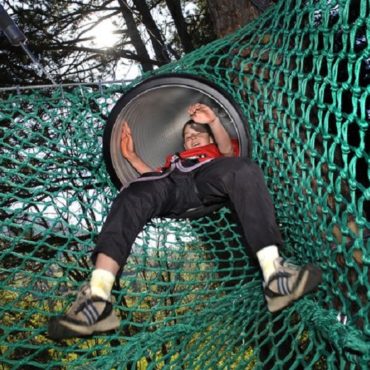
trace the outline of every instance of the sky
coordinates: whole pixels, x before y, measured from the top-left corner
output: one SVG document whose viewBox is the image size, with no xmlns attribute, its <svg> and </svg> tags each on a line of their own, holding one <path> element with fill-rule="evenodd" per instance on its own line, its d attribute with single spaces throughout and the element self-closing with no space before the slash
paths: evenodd
<svg viewBox="0 0 370 370">
<path fill-rule="evenodd" d="M 91 46 L 104 49 L 114 47 L 115 44 L 119 42 L 120 38 L 120 32 L 122 25 L 122 17 L 117 16 L 105 20 L 98 24 L 90 32 L 86 34 L 87 37 L 91 36 L 94 40 L 87 42 L 85 46 Z M 126 61 L 118 66 L 116 76 L 112 76 L 112 78 L 125 79 L 132 79 L 141 75 L 140 67 L 133 62 L 128 65 Z M 152 12 L 153 19 L 159 24 L 164 24 L 165 19 L 167 19 L 171 17 L 166 7 L 160 10 L 155 8 Z M 154 58 L 154 53 L 150 46 L 149 36 L 143 26 L 140 30 L 150 53 L 151 53 Z M 194 3 L 188 2 L 184 8 L 184 13 L 195 13 L 197 8 Z M 161 30 L 166 38 L 170 33 L 174 31 L 174 27 Z"/>
</svg>

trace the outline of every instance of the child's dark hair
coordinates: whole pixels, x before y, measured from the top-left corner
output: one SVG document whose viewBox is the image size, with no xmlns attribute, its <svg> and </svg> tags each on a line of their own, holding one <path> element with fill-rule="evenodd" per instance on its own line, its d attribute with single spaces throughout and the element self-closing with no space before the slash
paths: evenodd
<svg viewBox="0 0 370 370">
<path fill-rule="evenodd" d="M 210 127 L 208 124 L 201 124 L 197 123 L 192 120 L 188 120 L 184 125 L 182 131 L 182 137 L 184 140 L 185 134 L 185 130 L 187 126 L 198 132 L 204 132 L 209 134 L 213 140 L 214 142 L 214 136 Z"/>
</svg>

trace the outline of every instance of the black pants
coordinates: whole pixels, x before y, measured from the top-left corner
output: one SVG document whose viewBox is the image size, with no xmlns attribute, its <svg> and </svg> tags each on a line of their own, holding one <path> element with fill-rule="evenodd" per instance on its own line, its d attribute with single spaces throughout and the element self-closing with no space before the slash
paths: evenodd
<svg viewBox="0 0 370 370">
<path fill-rule="evenodd" d="M 230 158 L 222 157 L 214 160 L 189 173 L 183 173 L 177 170 L 165 178 L 151 181 L 135 182 L 121 192 L 114 201 L 100 234 L 92 257 L 94 262 L 98 253 L 103 253 L 114 259 L 121 267 L 125 264 L 137 235 L 151 218 L 165 216 L 169 217 L 178 215 L 191 208 L 197 207 L 203 204 L 211 204 L 217 202 L 230 201 L 239 219 L 247 242 L 253 253 L 268 245 L 278 245 L 282 243 L 280 233 L 276 224 L 273 205 L 266 186 L 262 172 L 258 166 L 250 160 L 242 158 Z"/>
</svg>

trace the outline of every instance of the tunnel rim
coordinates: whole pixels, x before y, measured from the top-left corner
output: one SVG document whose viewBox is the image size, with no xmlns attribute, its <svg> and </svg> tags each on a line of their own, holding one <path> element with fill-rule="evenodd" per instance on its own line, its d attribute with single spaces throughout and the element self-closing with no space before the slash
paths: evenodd
<svg viewBox="0 0 370 370">
<path fill-rule="evenodd" d="M 109 114 L 103 135 L 103 155 L 107 170 L 111 180 L 118 190 L 124 186 L 115 169 L 111 153 L 112 149 L 111 145 L 112 131 L 122 110 L 133 100 L 139 95 L 151 90 L 167 86 L 176 86 L 187 87 L 194 89 L 211 98 L 225 109 L 225 105 L 230 106 L 234 110 L 231 123 L 238 135 L 238 139 L 240 148 L 240 157 L 250 158 L 252 149 L 250 135 L 246 119 L 243 113 L 233 97 L 229 93 L 219 86 L 205 78 L 184 73 L 173 73 L 153 76 L 140 82 L 125 92 L 117 101 Z M 184 219 L 195 219 L 206 215 L 218 210 L 224 206 L 229 206 L 229 202 L 224 202 L 219 204 L 208 205 L 198 208 L 186 211 L 182 214 L 171 218 Z M 216 99 L 217 94 L 223 99 Z M 202 90 L 197 90 L 200 85 Z M 230 111 L 225 112 L 230 115 Z M 233 121 L 237 118 L 237 122 Z M 192 85 L 197 83 L 197 86 Z"/>
</svg>

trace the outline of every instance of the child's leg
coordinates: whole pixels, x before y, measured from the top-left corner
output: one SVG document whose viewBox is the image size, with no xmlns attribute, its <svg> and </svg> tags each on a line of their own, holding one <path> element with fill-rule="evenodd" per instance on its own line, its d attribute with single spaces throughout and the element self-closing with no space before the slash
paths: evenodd
<svg viewBox="0 0 370 370">
<path fill-rule="evenodd" d="M 264 277 L 265 295 L 270 311 L 276 311 L 286 306 L 314 288 L 321 282 L 321 271 L 313 265 L 308 265 L 301 267 L 286 264 L 279 256 L 278 247 L 282 242 L 275 218 L 274 209 L 262 172 L 256 164 L 249 160 L 238 158 L 220 158 L 200 168 L 195 177 L 196 185 L 201 199 L 207 203 L 224 198 L 230 200 L 239 218 L 247 242 L 259 261 Z"/>
<path fill-rule="evenodd" d="M 111 208 L 100 233 L 92 257 L 94 264 L 96 264 L 97 256 L 102 253 L 117 262 L 119 268 L 125 264 L 137 235 L 141 232 L 146 223 L 153 218 L 169 212 L 176 204 L 176 194 L 174 182 L 170 181 L 168 177 L 160 180 L 133 183 L 127 188 L 120 192 L 112 204 Z"/>
<path fill-rule="evenodd" d="M 124 265 L 131 251 L 131 247 L 140 231 L 151 218 L 172 213 L 181 213 L 188 209 L 201 204 L 195 192 L 191 176 L 175 173 L 170 177 L 156 181 L 134 183 L 119 194 L 112 206 L 98 239 L 97 245 L 92 256 L 95 266 L 90 282 L 81 289 L 76 300 L 65 314 L 50 319 L 48 332 L 50 337 L 54 339 L 62 339 L 77 336 L 86 336 L 98 332 L 103 332 L 118 328 L 119 320 L 113 311 L 110 299 L 111 290 L 117 274 Z"/>
<path fill-rule="evenodd" d="M 159 180 L 136 182 L 132 184 L 121 192 L 114 201 L 98 238 L 95 250 L 93 252 L 92 259 L 95 265 L 97 255 L 101 253 L 112 258 L 120 267 L 124 266 L 129 255 L 133 244 L 136 238 L 148 221 L 155 217 L 159 217 L 178 213 L 178 214 L 190 208 L 201 205 L 198 196 L 196 195 L 191 175 L 185 175 L 181 173 L 175 172 L 169 176 Z"/>
<path fill-rule="evenodd" d="M 91 277 L 90 284 L 92 295 L 108 300 L 117 274 L 122 266 L 124 266 L 131 250 L 132 245 L 139 233 L 150 219 L 164 213 L 173 207 L 174 197 L 169 195 L 169 192 L 174 191 L 172 182 L 166 179 L 156 181 L 132 183 L 131 186 L 124 190 L 117 196 L 112 205 L 99 237 L 94 251 L 92 257 L 95 267 Z"/>
<path fill-rule="evenodd" d="M 282 243 L 280 232 L 276 223 L 274 209 L 269 192 L 266 186 L 262 171 L 255 163 L 249 160 L 241 158 L 220 158 L 200 168 L 195 175 L 195 181 L 199 195 L 203 202 L 210 203 L 222 199 L 229 199 L 238 216 L 246 239 L 254 254 L 255 254 L 264 247 L 281 245 Z"/>
</svg>

